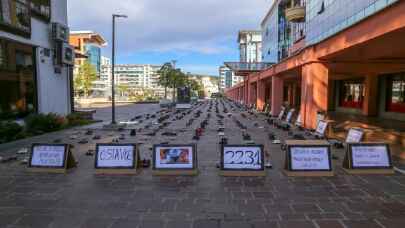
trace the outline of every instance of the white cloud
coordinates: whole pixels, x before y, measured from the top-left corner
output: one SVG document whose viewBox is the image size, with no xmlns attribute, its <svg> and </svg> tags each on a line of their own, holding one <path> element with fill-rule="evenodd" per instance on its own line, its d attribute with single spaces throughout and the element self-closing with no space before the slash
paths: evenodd
<svg viewBox="0 0 405 228">
<path fill-rule="evenodd" d="M 236 37 L 239 29 L 259 29 L 261 20 L 270 6 L 270 2 L 265 0 L 84 0 L 69 0 L 69 22 L 72 30 L 93 30 L 101 34 L 109 41 L 111 36 L 111 14 L 116 13 L 127 14 L 129 18 L 117 20 L 117 39 L 120 52 L 161 51 L 191 51 L 206 54 L 215 54 L 228 52 L 230 46 L 236 46 Z"/>
</svg>

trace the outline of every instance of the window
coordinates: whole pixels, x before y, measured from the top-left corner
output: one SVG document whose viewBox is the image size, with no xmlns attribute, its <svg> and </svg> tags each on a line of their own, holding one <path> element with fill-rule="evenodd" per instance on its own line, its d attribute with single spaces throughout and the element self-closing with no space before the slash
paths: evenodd
<svg viewBox="0 0 405 228">
<path fill-rule="evenodd" d="M 405 75 L 400 75 L 396 76 L 393 76 L 389 78 L 388 83 L 388 96 L 387 107 L 387 111 L 394 112 L 405 113 Z"/>
<path fill-rule="evenodd" d="M 340 99 L 340 105 L 341 107 L 350 108 L 361 109 L 363 105 L 364 95 L 364 85 L 362 81 L 344 81 L 342 82 Z"/>
<path fill-rule="evenodd" d="M 32 11 L 34 15 L 39 16 L 44 19 L 47 20 L 51 19 L 50 18 L 50 0 L 31 0 L 31 11 Z"/>
<path fill-rule="evenodd" d="M 6 67 L 0 67 L 0 120 L 18 117 L 23 117 L 35 111 L 36 109 L 36 98 L 35 75 L 35 66 L 33 65 L 34 59 L 34 49 L 30 46 L 0 39 L 0 63 L 6 63 Z M 4 55 L 8 52 L 9 56 Z"/>
</svg>

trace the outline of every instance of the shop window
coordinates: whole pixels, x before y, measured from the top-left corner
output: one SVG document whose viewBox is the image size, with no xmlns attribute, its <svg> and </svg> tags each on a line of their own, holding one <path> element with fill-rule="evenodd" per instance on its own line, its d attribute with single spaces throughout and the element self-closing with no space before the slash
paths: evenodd
<svg viewBox="0 0 405 228">
<path fill-rule="evenodd" d="M 0 119 L 9 119 L 19 117 L 23 117 L 35 111 L 36 109 L 36 95 L 35 76 L 35 72 L 33 52 L 33 48 L 29 46 L 4 40 L 0 40 L 0 53 L 3 53 L 0 57 L 0 61 L 6 64 L 6 68 L 0 68 Z M 4 53 L 8 54 L 9 55 L 5 57 Z"/>
<path fill-rule="evenodd" d="M 50 4 L 50 0 L 31 0 L 31 10 L 33 14 L 33 15 L 38 16 L 43 19 L 48 20 L 50 19 L 50 9 L 51 5 Z"/>
<path fill-rule="evenodd" d="M 343 107 L 348 108 L 361 109 L 363 105 L 364 95 L 364 85 L 362 81 L 343 81 L 342 84 L 341 88 L 340 101 L 340 106 Z"/>
<path fill-rule="evenodd" d="M 388 81 L 388 94 L 387 111 L 394 112 L 405 113 L 405 75 L 401 75 L 403 76 L 395 76 L 391 77 Z"/>
</svg>

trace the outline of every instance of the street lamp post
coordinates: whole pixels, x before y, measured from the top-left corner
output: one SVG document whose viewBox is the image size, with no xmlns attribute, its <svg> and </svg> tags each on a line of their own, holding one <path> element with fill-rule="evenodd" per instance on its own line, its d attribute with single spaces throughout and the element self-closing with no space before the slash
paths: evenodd
<svg viewBox="0 0 405 228">
<path fill-rule="evenodd" d="M 126 17 L 128 16 L 124 15 L 113 14 L 112 17 L 112 70 L 111 87 L 112 97 L 111 95 L 112 103 L 112 119 L 111 124 L 114 125 L 116 124 L 115 109 L 115 19 L 118 18 L 128 18 Z"/>
</svg>

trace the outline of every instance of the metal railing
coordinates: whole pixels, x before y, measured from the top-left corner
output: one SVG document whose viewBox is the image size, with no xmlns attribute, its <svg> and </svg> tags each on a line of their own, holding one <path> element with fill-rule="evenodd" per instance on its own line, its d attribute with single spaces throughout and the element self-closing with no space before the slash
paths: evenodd
<svg viewBox="0 0 405 228">
<path fill-rule="evenodd" d="M 29 2 L 28 0 L 0 0 L 0 21 L 1 29 L 6 30 L 13 33 L 24 35 L 30 35 L 31 31 L 31 16 Z"/>
</svg>

